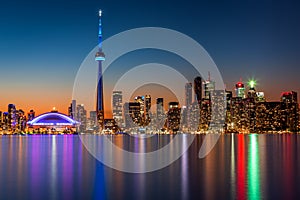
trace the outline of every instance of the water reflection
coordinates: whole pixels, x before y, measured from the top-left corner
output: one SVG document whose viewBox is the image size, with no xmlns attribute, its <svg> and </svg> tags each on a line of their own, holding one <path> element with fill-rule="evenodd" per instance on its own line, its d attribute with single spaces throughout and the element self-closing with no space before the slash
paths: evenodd
<svg viewBox="0 0 300 200">
<path fill-rule="evenodd" d="M 248 186 L 248 199 L 253 200 L 259 199 L 261 198 L 260 177 L 260 171 L 259 166 L 260 168 L 259 159 L 259 154 L 258 139 L 258 135 L 256 134 L 254 134 L 249 136 L 250 140 L 249 142 L 248 153 L 248 168 L 247 172 Z"/>
<path fill-rule="evenodd" d="M 300 171 L 299 135 L 253 135 L 232 134 L 222 136 L 213 150 L 206 158 L 198 159 L 199 150 L 205 136 L 198 136 L 187 152 L 179 159 L 170 165 L 158 171 L 144 174 L 135 174 L 125 173 L 108 168 L 93 158 L 81 143 L 78 136 L 59 135 L 55 136 L 0 136 L 1 151 L 0 156 L 0 184 L 1 190 L 0 195 L 1 199 L 145 199 L 258 199 L 263 198 L 278 199 L 296 199 L 300 193 L 299 189 L 300 179 Z M 125 136 L 110 136 L 112 141 L 118 146 L 132 151 L 149 152 L 168 144 L 173 136 L 164 136 L 156 136 L 149 139 L 132 138 Z M 183 146 L 188 145 L 188 139 L 183 135 L 182 140 L 178 141 L 168 149 L 174 153 L 179 141 Z M 124 162 L 124 158 L 112 150 L 110 155 L 105 155 L 115 159 L 119 164 Z M 149 165 L 149 159 L 134 163 L 140 166 Z M 162 155 L 156 158 L 161 161 L 167 156 L 172 157 L 172 153 L 168 155 Z M 100 140 L 93 140 L 94 144 L 102 144 Z"/>
</svg>

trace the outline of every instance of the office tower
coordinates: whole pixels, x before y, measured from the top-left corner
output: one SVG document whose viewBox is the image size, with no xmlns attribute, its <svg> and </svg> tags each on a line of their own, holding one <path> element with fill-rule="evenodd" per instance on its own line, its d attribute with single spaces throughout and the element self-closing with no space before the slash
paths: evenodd
<svg viewBox="0 0 300 200">
<path fill-rule="evenodd" d="M 298 130 L 298 124 L 299 118 L 298 113 L 299 107 L 298 109 L 297 93 L 293 91 L 289 92 L 286 92 L 282 93 L 281 97 L 281 101 L 283 104 L 282 110 L 283 110 L 285 114 L 286 124 L 286 130 L 289 131 L 294 132 Z"/>
<path fill-rule="evenodd" d="M 23 132 L 24 130 L 25 132 L 26 124 L 26 120 L 27 122 L 26 118 L 25 113 L 24 111 L 20 109 L 20 111 L 19 109 L 16 113 L 17 123 L 17 128 L 18 130 Z"/>
<path fill-rule="evenodd" d="M 2 116 L 2 111 L 0 111 L 0 128 L 2 128 L 3 119 Z"/>
<path fill-rule="evenodd" d="M 199 103 L 197 104 L 200 105 L 202 98 L 202 78 L 198 76 L 198 78 L 197 76 L 194 80 L 194 93 L 195 101 Z"/>
<path fill-rule="evenodd" d="M 92 123 L 93 126 L 96 126 L 97 120 L 97 112 L 95 111 L 90 111 L 90 119 Z"/>
<path fill-rule="evenodd" d="M 150 115 L 151 101 L 151 97 L 150 95 L 146 95 L 145 98 L 145 121 L 144 125 L 147 126 L 151 121 Z"/>
<path fill-rule="evenodd" d="M 185 106 L 187 106 L 187 107 L 191 105 L 192 101 L 192 83 L 186 83 L 185 88 Z"/>
<path fill-rule="evenodd" d="M 14 130 L 16 127 L 17 122 L 16 117 L 16 108 L 14 104 L 9 104 L 8 107 L 8 130 Z"/>
<path fill-rule="evenodd" d="M 142 125 L 144 124 L 145 118 L 145 96 L 136 96 L 135 98 L 135 102 L 138 102 L 140 106 L 140 115 L 139 124 Z"/>
<path fill-rule="evenodd" d="M 159 129 L 163 128 L 163 127 L 165 123 L 165 117 L 164 102 L 163 98 L 157 98 L 156 101 L 156 128 Z"/>
<path fill-rule="evenodd" d="M 113 118 L 118 125 L 120 126 L 123 122 L 123 113 L 122 96 L 122 91 L 113 91 L 112 98 L 112 104 Z"/>
<path fill-rule="evenodd" d="M 157 118 L 160 119 L 164 114 L 164 106 L 163 108 L 164 104 L 163 98 L 157 98 L 156 101 L 156 107 L 157 105 L 156 110 Z"/>
<path fill-rule="evenodd" d="M 223 130 L 225 126 L 225 122 L 226 106 L 226 95 L 225 90 L 215 90 L 211 92 L 211 128 L 214 128 L 214 130 L 220 131 L 224 131 Z"/>
<path fill-rule="evenodd" d="M 211 97 L 211 92 L 215 90 L 215 82 L 211 80 L 210 81 L 210 77 L 208 80 L 204 82 L 204 97 L 205 99 L 209 99 L 210 101 Z"/>
<path fill-rule="evenodd" d="M 244 84 L 240 81 L 238 82 L 237 82 L 235 86 L 236 86 L 235 90 L 236 94 L 236 97 L 245 98 L 245 89 Z"/>
<path fill-rule="evenodd" d="M 243 102 L 241 97 L 234 97 L 231 99 L 230 110 L 231 120 L 231 124 L 228 124 L 227 128 L 232 132 L 238 132 L 241 128 L 243 114 L 244 109 L 243 108 Z"/>
<path fill-rule="evenodd" d="M 77 113 L 76 115 L 76 119 L 80 122 L 79 131 L 82 132 L 86 131 L 87 123 L 87 111 L 85 109 L 83 104 L 79 104 L 81 105 L 77 105 L 76 109 Z"/>
<path fill-rule="evenodd" d="M 126 128 L 130 128 L 132 120 L 130 115 L 129 112 L 129 102 L 125 102 L 123 105 L 124 121 L 124 127 Z"/>
<path fill-rule="evenodd" d="M 77 114 L 76 109 L 76 100 L 72 100 L 71 104 L 69 108 L 69 115 L 71 118 L 77 120 L 75 119 L 76 117 L 76 112 Z"/>
<path fill-rule="evenodd" d="M 3 112 L 2 119 L 2 123 L 3 121 L 2 126 L 3 130 L 7 130 L 8 128 L 9 123 L 8 116 L 8 112 Z"/>
<path fill-rule="evenodd" d="M 97 91 L 97 101 L 96 105 L 97 117 L 100 130 L 98 131 L 102 131 L 104 127 L 104 111 L 103 92 L 103 86 L 102 67 L 102 61 L 106 60 L 105 59 L 105 56 L 102 50 L 102 23 L 101 19 L 102 15 L 102 11 L 100 9 L 99 11 L 99 23 L 98 42 L 98 51 L 96 54 L 95 59 L 98 63 L 98 72 Z"/>
<path fill-rule="evenodd" d="M 197 129 L 201 132 L 203 132 L 207 131 L 211 121 L 211 101 L 208 99 L 202 99 L 201 103 L 200 114 L 199 128 Z"/>
<path fill-rule="evenodd" d="M 247 98 L 243 99 L 243 107 L 244 111 L 243 120 L 244 123 L 242 128 L 243 128 L 246 132 L 253 133 L 256 131 L 256 107 L 255 98 L 251 97 L 249 98 Z"/>
<path fill-rule="evenodd" d="M 169 102 L 169 107 L 167 115 L 167 128 L 170 133 L 174 133 L 178 131 L 180 127 L 181 111 L 180 107 L 178 102 Z"/>
<path fill-rule="evenodd" d="M 224 92 L 226 93 L 226 112 L 225 127 L 226 130 L 229 130 L 229 127 L 232 122 L 232 118 L 230 110 L 231 109 L 230 105 L 231 107 L 231 100 L 233 97 L 232 91 L 228 91 Z"/>
<path fill-rule="evenodd" d="M 141 103 L 139 102 L 129 102 L 128 107 L 128 113 L 131 119 L 130 121 L 130 119 L 128 120 L 130 127 L 135 127 L 137 125 L 141 126 L 143 122 L 142 120 L 141 113 Z"/>
<path fill-rule="evenodd" d="M 255 98 L 256 99 L 257 98 L 257 94 L 255 89 L 256 81 L 254 80 L 250 80 L 248 83 L 248 85 L 250 89 L 248 90 L 247 97 L 250 98 Z"/>
<path fill-rule="evenodd" d="M 28 116 L 28 121 L 30 121 L 34 119 L 35 118 L 35 114 L 34 110 L 30 110 L 27 116 Z"/>
<path fill-rule="evenodd" d="M 185 86 L 185 106 L 182 106 L 182 120 L 183 118 L 182 122 L 181 122 L 184 127 L 189 128 L 187 127 L 191 124 L 187 123 L 191 120 L 189 119 L 190 117 L 190 113 L 192 101 L 192 83 L 186 83 Z"/>
</svg>

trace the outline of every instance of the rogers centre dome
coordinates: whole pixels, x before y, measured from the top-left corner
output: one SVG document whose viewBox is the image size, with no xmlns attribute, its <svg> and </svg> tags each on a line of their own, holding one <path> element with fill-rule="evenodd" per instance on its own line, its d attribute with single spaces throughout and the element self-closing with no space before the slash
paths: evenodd
<svg viewBox="0 0 300 200">
<path fill-rule="evenodd" d="M 32 120 L 27 122 L 28 127 L 31 128 L 35 129 L 39 128 L 46 129 L 54 129 L 58 131 L 63 130 L 69 129 L 73 129 L 75 130 L 77 125 L 80 125 L 80 122 L 77 121 L 64 114 L 60 113 L 56 111 L 51 111 L 53 112 L 48 112 L 40 115 L 36 117 Z"/>
</svg>

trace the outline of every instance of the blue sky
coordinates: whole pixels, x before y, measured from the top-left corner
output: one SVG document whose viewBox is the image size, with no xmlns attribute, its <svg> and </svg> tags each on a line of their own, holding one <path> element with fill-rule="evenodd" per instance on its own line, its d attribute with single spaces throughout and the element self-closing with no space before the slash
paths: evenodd
<svg viewBox="0 0 300 200">
<path fill-rule="evenodd" d="M 19 1 L 1 1 L 0 14 L 0 90 L 2 94 L 0 100 L 0 110 L 5 110 L 8 103 L 22 104 L 18 107 L 41 109 L 35 105 L 45 104 L 46 99 L 49 103 L 49 110 L 53 104 L 63 111 L 71 99 L 72 87 L 75 75 L 83 59 L 97 44 L 97 10 L 102 7 L 103 13 L 104 39 L 123 31 L 134 28 L 152 26 L 168 28 L 179 31 L 193 38 L 203 46 L 215 61 L 221 72 L 228 89 L 233 89 L 234 83 L 242 77 L 245 81 L 249 78 L 254 77 L 258 79 L 258 89 L 265 91 L 269 100 L 278 100 L 281 92 L 287 90 L 295 90 L 300 92 L 300 81 L 298 77 L 300 73 L 300 36 L 300 3 L 291 1 L 180 1 L 174 0 L 154 1 L 121 1 L 47 0 L 39 1 L 35 0 Z M 32 105 L 25 106 L 21 99 Z M 41 111 L 48 109 L 46 104 Z M 25 94 L 32 98 L 24 98 Z"/>
</svg>

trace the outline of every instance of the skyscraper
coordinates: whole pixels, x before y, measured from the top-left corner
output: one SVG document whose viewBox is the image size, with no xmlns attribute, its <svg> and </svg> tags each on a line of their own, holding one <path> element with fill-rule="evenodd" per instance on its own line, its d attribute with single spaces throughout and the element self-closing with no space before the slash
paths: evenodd
<svg viewBox="0 0 300 200">
<path fill-rule="evenodd" d="M 80 122 L 79 131 L 81 132 L 86 131 L 87 119 L 87 111 L 85 109 L 83 104 L 79 105 L 78 104 L 76 109 L 77 111 L 76 119 Z"/>
<path fill-rule="evenodd" d="M 178 131 L 180 127 L 180 123 L 181 115 L 180 116 L 181 110 L 178 102 L 169 102 L 169 107 L 167 117 L 167 127 L 170 132 L 173 133 Z"/>
<path fill-rule="evenodd" d="M 195 101 L 199 102 L 198 103 L 198 105 L 200 105 L 202 98 L 202 78 L 198 76 L 198 78 L 197 76 L 194 80 L 194 87 L 195 97 Z"/>
<path fill-rule="evenodd" d="M 145 98 L 145 121 L 144 125 L 148 126 L 147 125 L 149 124 L 151 120 L 150 115 L 151 101 L 151 97 L 150 95 L 146 95 Z"/>
<path fill-rule="evenodd" d="M 122 122 L 122 114 L 123 116 L 122 108 L 123 110 L 122 101 L 122 91 L 113 91 L 112 98 L 113 115 L 113 117 L 117 124 L 120 126 L 120 125 Z"/>
<path fill-rule="evenodd" d="M 156 110 L 157 118 L 161 118 L 159 117 L 163 116 L 164 112 L 164 108 L 163 105 L 164 107 L 163 98 L 157 98 L 156 101 L 156 107 L 157 105 Z"/>
<path fill-rule="evenodd" d="M 68 109 L 68 116 L 71 117 L 71 118 L 76 120 L 76 112 L 77 114 L 76 109 L 76 100 L 72 100 L 72 101 L 69 108 Z"/>
<path fill-rule="evenodd" d="M 98 73 L 97 92 L 97 100 L 96 107 L 98 123 L 100 128 L 100 131 L 102 131 L 104 127 L 104 111 L 103 92 L 103 86 L 102 67 L 102 61 L 106 60 L 105 59 L 105 56 L 102 50 L 102 23 L 101 19 L 102 15 L 102 11 L 100 9 L 99 11 L 99 23 L 98 42 L 98 52 L 96 53 L 95 60 L 98 61 Z"/>
<path fill-rule="evenodd" d="M 191 104 L 192 102 L 192 83 L 186 83 L 185 88 L 185 104 L 188 108 Z"/>
<path fill-rule="evenodd" d="M 207 99 L 211 100 L 211 94 L 215 89 L 215 82 L 210 79 L 210 73 L 208 79 L 208 81 L 207 79 L 204 83 L 204 98 Z"/>
<path fill-rule="evenodd" d="M 30 110 L 28 114 L 28 121 L 30 121 L 34 119 L 35 118 L 35 114 L 34 110 Z"/>
<path fill-rule="evenodd" d="M 8 107 L 8 129 L 10 130 L 14 130 L 16 127 L 17 120 L 16 119 L 16 108 L 14 104 L 9 104 Z"/>
<path fill-rule="evenodd" d="M 140 107 L 140 113 L 139 118 L 140 116 L 139 123 L 141 125 L 143 125 L 145 120 L 145 96 L 136 96 L 135 98 L 135 102 L 138 102 L 140 106 L 139 109 Z"/>
<path fill-rule="evenodd" d="M 293 132 L 297 131 L 298 129 L 299 114 L 298 113 L 299 107 L 298 109 L 297 92 L 292 91 L 290 92 L 286 92 L 282 93 L 281 97 L 281 101 L 283 104 L 282 109 L 285 116 L 286 126 L 287 130 Z"/>
<path fill-rule="evenodd" d="M 243 83 L 241 82 L 243 81 L 238 81 L 240 82 L 237 82 L 235 86 L 236 86 L 235 90 L 236 94 L 236 97 L 245 98 L 245 88 Z"/>
</svg>

